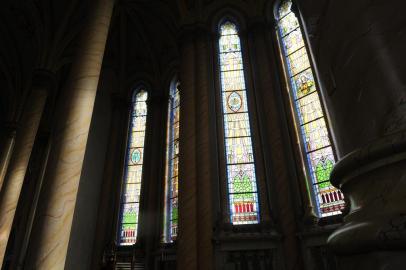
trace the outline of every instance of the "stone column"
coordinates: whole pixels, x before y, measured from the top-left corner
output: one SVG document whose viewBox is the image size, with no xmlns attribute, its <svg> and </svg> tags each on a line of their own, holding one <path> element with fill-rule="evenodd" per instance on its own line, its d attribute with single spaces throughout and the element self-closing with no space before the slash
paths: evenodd
<svg viewBox="0 0 406 270">
<path fill-rule="evenodd" d="M 180 114 L 182 121 L 180 121 L 180 132 L 179 191 L 179 219 L 177 259 L 177 268 L 180 270 L 192 270 L 197 269 L 197 222 L 196 218 L 197 204 L 196 199 L 197 193 L 196 184 L 196 149 L 195 144 L 196 138 L 195 129 L 196 131 L 195 93 L 196 91 L 195 86 L 196 82 L 195 71 L 195 47 L 193 39 L 192 31 L 185 31 L 181 39 L 180 58 L 180 81 L 181 85 Z"/>
<path fill-rule="evenodd" d="M 0 194 L 0 262 L 2 265 L 12 226 L 17 205 L 26 173 L 32 150 L 48 94 L 52 85 L 52 81 L 48 78 L 38 76 L 34 78 L 30 93 L 25 105 L 25 107 L 20 124 L 20 128 L 16 135 L 15 144 L 15 148 L 11 157 L 10 161 Z"/>
<path fill-rule="evenodd" d="M 350 2 L 331 2 L 319 30 L 322 37 L 319 41 L 319 49 L 316 55 L 323 81 L 327 90 L 324 94 L 336 139 L 340 159 L 333 170 L 331 178 L 332 183 L 341 189 L 350 201 L 350 210 L 344 221 L 344 225 L 330 236 L 329 244 L 340 257 L 339 261 L 341 269 L 404 269 L 404 259 L 406 255 L 406 104 L 406 80 L 404 74 L 406 70 L 404 48 L 406 44 L 404 13 L 395 7 L 405 6 L 402 1 L 396 0 L 389 3 L 385 1 L 377 1 L 370 3 L 366 1 Z"/>
<path fill-rule="evenodd" d="M 211 161 L 213 157 L 211 143 L 214 143 L 210 130 L 210 125 L 214 124 L 214 118 L 210 119 L 210 109 L 214 107 L 210 93 L 213 94 L 213 86 L 214 80 L 210 74 L 213 65 L 210 60 L 210 51 L 211 46 L 210 39 L 211 35 L 207 29 L 202 28 L 195 31 L 196 37 L 195 45 L 196 57 L 196 64 L 195 68 L 196 74 L 196 90 L 195 94 L 196 122 L 196 143 L 195 148 L 197 152 L 196 154 L 197 204 L 197 216 L 196 216 L 198 239 L 198 254 L 197 258 L 198 264 L 198 269 L 208 270 L 213 269 L 213 252 L 212 237 L 213 229 L 212 196 L 216 196 L 212 192 L 212 184 L 213 180 L 211 166 Z M 181 181 L 188 181 L 188 178 L 182 178 Z"/>
<path fill-rule="evenodd" d="M 4 140 L 2 143 L 1 147 L 2 147 L 0 155 L 0 191 L 1 191 L 3 183 L 7 170 L 11 156 L 12 153 L 14 148 L 15 142 L 16 130 L 17 128 L 15 123 L 5 123 L 2 128 L 4 130 L 2 135 Z"/>
<path fill-rule="evenodd" d="M 143 192 L 142 201 L 140 208 L 139 240 L 145 253 L 145 264 L 147 269 L 152 269 L 154 261 L 154 249 L 161 241 L 160 236 L 162 221 L 163 219 L 162 212 L 160 212 L 161 202 L 163 199 L 163 185 L 165 169 L 166 137 L 166 129 L 167 123 L 166 112 L 168 109 L 168 96 L 152 96 L 148 98 L 147 131 L 145 135 L 145 143 Z M 150 93 L 159 92 L 151 89 Z"/>
<path fill-rule="evenodd" d="M 284 259 L 286 269 L 302 269 L 303 263 L 301 257 L 297 234 L 298 230 L 297 219 L 302 218 L 304 213 L 298 213 L 299 203 L 307 202 L 306 206 L 310 206 L 308 193 L 305 187 L 306 183 L 297 182 L 306 179 L 296 176 L 295 161 L 292 156 L 294 152 L 290 144 L 296 140 L 290 138 L 286 123 L 290 114 L 286 112 L 281 91 L 281 86 L 285 86 L 276 72 L 279 68 L 276 61 L 269 61 L 276 57 L 278 49 L 272 41 L 276 40 L 273 27 L 256 18 L 249 26 L 248 35 L 251 67 L 258 113 L 259 131 L 264 147 L 262 151 L 265 158 L 267 179 L 271 182 L 266 186 L 262 186 L 262 190 L 270 189 L 269 193 L 262 193 L 270 197 L 270 202 L 265 206 L 266 214 L 265 220 L 272 224 L 273 220 L 269 221 L 271 212 L 268 207 L 272 209 L 273 216 L 278 222 L 278 227 L 283 235 L 282 247 L 285 255 L 289 257 Z M 300 184 L 305 188 L 300 190 Z M 282 91 L 288 91 L 284 87 Z"/>
<path fill-rule="evenodd" d="M 115 93 L 111 99 L 111 110 L 110 132 L 108 142 L 108 148 L 105 166 L 103 170 L 103 184 L 101 193 L 98 213 L 96 237 L 93 248 L 92 265 L 93 269 L 100 269 L 103 262 L 105 267 L 111 262 L 109 258 L 115 251 L 118 226 L 119 211 L 119 207 L 121 196 L 121 187 L 120 183 L 123 177 L 123 166 L 126 157 L 125 155 L 127 144 L 127 133 L 128 123 L 130 115 L 131 101 Z M 112 79 L 112 84 L 116 83 L 116 80 Z M 103 256 L 103 261 L 101 259 Z"/>
<path fill-rule="evenodd" d="M 60 100 L 59 112 L 60 118 L 53 131 L 53 143 L 45 181 L 37 216 L 37 221 L 33 228 L 33 232 L 26 264 L 31 269 L 64 269 L 71 229 L 73 215 L 79 184 L 89 130 L 101 68 L 110 23 L 114 4 L 114 0 L 95 0 L 94 5 L 88 18 L 88 22 L 83 29 L 81 40 L 77 48 L 77 55 L 72 65 L 68 81 Z"/>
<path fill-rule="evenodd" d="M 212 208 L 212 184 L 213 180 L 211 170 L 211 148 L 212 140 L 210 125 L 214 124 L 216 119 L 210 119 L 210 111 L 214 105 L 211 100 L 212 86 L 213 79 L 210 80 L 210 53 L 209 32 L 203 27 L 199 25 L 193 25 L 182 34 L 180 81 L 181 85 L 180 110 L 180 157 L 179 170 L 180 174 L 179 185 L 179 228 L 177 260 L 179 269 L 212 269 L 214 264 L 213 257 L 212 234 L 213 227 Z"/>
</svg>

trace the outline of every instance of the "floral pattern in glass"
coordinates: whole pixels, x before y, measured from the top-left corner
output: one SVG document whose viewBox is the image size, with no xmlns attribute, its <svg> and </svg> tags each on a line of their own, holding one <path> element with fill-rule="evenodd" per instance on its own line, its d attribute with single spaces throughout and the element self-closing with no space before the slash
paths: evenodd
<svg viewBox="0 0 406 270">
<path fill-rule="evenodd" d="M 179 155 L 179 132 L 180 102 L 179 82 L 171 89 L 170 94 L 168 110 L 167 142 L 166 165 L 166 179 L 165 183 L 166 187 L 165 198 L 164 237 L 164 242 L 168 243 L 176 240 L 178 228 L 178 181 L 179 177 L 178 173 Z"/>
<path fill-rule="evenodd" d="M 259 211 L 258 196 L 255 167 L 248 109 L 246 89 L 240 40 L 236 26 L 233 22 L 226 21 L 220 27 L 219 52 L 221 87 L 225 142 L 227 181 L 231 223 L 235 225 L 246 224 L 254 224 L 259 223 Z"/>
<path fill-rule="evenodd" d="M 139 208 L 143 166 L 145 133 L 147 113 L 147 105 L 146 103 L 148 95 L 146 91 L 140 90 L 133 98 L 131 113 L 131 120 L 127 150 L 126 169 L 125 167 L 123 194 L 121 201 L 121 213 L 119 237 L 119 245 L 132 245 L 136 243 L 139 218 Z"/>
<path fill-rule="evenodd" d="M 307 173 L 310 177 L 318 216 L 323 217 L 340 214 L 344 207 L 344 197 L 341 191 L 332 186 L 330 182 L 330 176 L 333 166 L 336 162 L 325 117 L 314 76 L 298 19 L 292 10 L 292 4 L 291 0 L 287 0 L 282 3 L 278 11 L 278 23 L 279 35 L 282 45 L 282 51 L 285 61 L 287 71 L 287 75 L 291 91 L 290 96 L 297 118 L 298 131 L 301 137 L 303 151 L 305 156 Z"/>
</svg>

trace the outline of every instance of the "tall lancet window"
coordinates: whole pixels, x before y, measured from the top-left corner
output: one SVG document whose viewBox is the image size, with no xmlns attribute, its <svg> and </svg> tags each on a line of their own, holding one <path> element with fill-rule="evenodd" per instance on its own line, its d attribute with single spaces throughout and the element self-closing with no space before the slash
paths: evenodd
<svg viewBox="0 0 406 270">
<path fill-rule="evenodd" d="M 228 193 L 231 223 L 235 225 L 246 224 L 254 224 L 259 223 L 259 209 L 255 167 L 250 125 L 250 119 L 248 107 L 246 88 L 241 47 L 237 26 L 229 20 L 220 25 L 219 54 L 222 104 L 224 129 L 225 146 L 226 168 L 228 187 Z"/>
<path fill-rule="evenodd" d="M 178 83 L 170 89 L 170 92 L 168 110 L 167 142 L 166 163 L 165 190 L 164 236 L 164 242 L 169 243 L 176 240 L 178 228 L 178 178 L 179 150 L 179 134 L 180 100 L 179 83 Z"/>
<path fill-rule="evenodd" d="M 324 217 L 339 214 L 344 207 L 344 198 L 341 191 L 332 186 L 329 180 L 332 169 L 336 161 L 329 131 L 326 121 L 324 110 L 320 97 L 320 93 L 317 85 L 308 54 L 302 30 L 298 19 L 292 11 L 292 1 L 288 0 L 282 2 L 278 10 L 278 31 L 281 44 L 288 84 L 290 89 L 289 93 L 294 113 L 297 130 L 301 143 L 305 169 L 309 184 L 311 187 L 309 191 L 313 194 L 312 199 L 319 217 Z"/>
<path fill-rule="evenodd" d="M 147 103 L 146 103 L 148 95 L 144 88 L 139 91 L 135 92 L 132 100 L 131 119 L 127 145 L 126 164 L 123 189 L 121 201 L 121 209 L 119 233 L 119 245 L 133 245 L 137 239 L 137 232 L 139 220 L 139 208 L 142 179 L 144 152 L 144 147 L 147 112 Z"/>
</svg>

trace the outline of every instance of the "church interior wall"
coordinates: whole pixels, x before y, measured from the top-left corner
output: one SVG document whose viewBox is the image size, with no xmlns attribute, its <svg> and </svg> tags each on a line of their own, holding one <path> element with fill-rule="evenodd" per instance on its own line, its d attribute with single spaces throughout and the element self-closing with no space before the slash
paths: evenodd
<svg viewBox="0 0 406 270">
<path fill-rule="evenodd" d="M 366 1 L 293 0 L 293 9 L 301 24 L 320 94 L 338 161 L 331 174 L 331 182 L 345 194 L 346 206 L 342 215 L 318 219 L 309 191 L 294 109 L 290 100 L 276 17 L 279 1 L 249 0 L 192 1 L 182 0 L 126 1 L 98 0 L 88 4 L 76 2 L 53 5 L 45 1 L 31 0 L 26 3 L 5 3 L 3 26 L 0 31 L 7 41 L 0 45 L 0 81 L 4 87 L 0 91 L 0 214 L 4 210 L 5 190 L 9 190 L 13 158 L 19 147 L 19 133 L 24 132 L 23 120 L 38 86 L 49 89 L 23 181 L 9 237 L 0 236 L 0 251 L 4 249 L 3 269 L 117 269 L 182 270 L 205 269 L 243 270 L 248 269 L 308 270 L 375 269 L 401 269 L 406 247 L 404 221 L 406 98 L 404 71 L 405 20 L 401 1 Z M 219 58 L 219 27 L 226 19 L 238 26 L 247 95 L 251 133 L 259 198 L 259 224 L 236 226 L 231 225 L 229 205 Z M 88 47 L 81 31 L 94 21 L 107 18 L 111 12 L 110 25 L 100 24 L 93 26 L 108 32 L 99 69 L 95 68 L 97 87 L 89 86 L 89 91 L 95 91 L 94 105 L 84 106 L 83 111 L 93 107 L 79 175 L 77 194 L 73 196 L 72 222 L 62 228 L 68 233 L 49 236 L 42 222 L 52 220 L 46 209 L 54 182 L 53 170 L 60 164 L 54 151 L 62 149 L 59 135 L 76 123 L 65 125 L 69 99 L 80 87 L 72 88 L 72 74 L 87 73 L 77 68 L 78 59 L 97 62 L 100 52 L 86 58 L 79 49 Z M 132 246 L 120 246 L 118 242 L 121 200 L 125 174 L 133 94 L 142 88 L 148 91 L 146 127 L 137 243 Z M 163 243 L 168 105 L 170 87 L 179 80 L 180 94 L 179 236 L 174 242 Z M 91 9 L 107 3 L 110 7 L 96 13 Z M 43 243 L 53 238 L 56 252 Z"/>
</svg>

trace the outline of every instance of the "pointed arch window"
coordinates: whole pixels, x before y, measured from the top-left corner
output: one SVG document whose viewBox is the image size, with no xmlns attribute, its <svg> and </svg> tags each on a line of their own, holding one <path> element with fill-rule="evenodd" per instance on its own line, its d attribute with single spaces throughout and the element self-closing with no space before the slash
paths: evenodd
<svg viewBox="0 0 406 270">
<path fill-rule="evenodd" d="M 178 173 L 179 155 L 179 131 L 180 109 L 180 98 L 179 83 L 177 82 L 170 90 L 168 109 L 167 143 L 166 158 L 165 188 L 164 226 L 164 242 L 169 243 L 176 240 L 178 228 L 178 181 L 179 177 Z"/>
<path fill-rule="evenodd" d="M 245 80 L 241 47 L 237 26 L 232 21 L 225 21 L 220 25 L 219 54 L 222 106 L 224 130 L 227 185 L 231 223 L 234 225 L 259 223 L 259 210 L 257 184 L 251 132 Z"/>
<path fill-rule="evenodd" d="M 309 192 L 313 194 L 312 200 L 319 217 L 323 217 L 341 214 L 341 211 L 344 207 L 344 198 L 341 191 L 332 186 L 329 180 L 332 169 L 336 161 L 335 154 L 325 116 L 323 105 L 320 98 L 320 93 L 314 74 L 299 21 L 292 9 L 292 0 L 284 0 L 278 8 L 278 34 L 281 46 L 281 51 L 283 56 L 288 84 L 290 89 L 289 93 L 296 121 L 297 132 L 301 142 L 301 149 L 304 156 L 304 164 L 308 181 Z"/>
<path fill-rule="evenodd" d="M 143 88 L 134 93 L 132 101 L 130 126 L 129 130 L 127 146 L 126 161 L 123 190 L 121 200 L 120 222 L 119 233 L 119 244 L 123 246 L 135 244 L 137 239 L 137 232 L 139 220 L 139 209 L 143 170 L 145 132 L 146 128 L 147 108 L 147 103 L 148 93 Z"/>
</svg>

